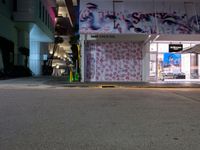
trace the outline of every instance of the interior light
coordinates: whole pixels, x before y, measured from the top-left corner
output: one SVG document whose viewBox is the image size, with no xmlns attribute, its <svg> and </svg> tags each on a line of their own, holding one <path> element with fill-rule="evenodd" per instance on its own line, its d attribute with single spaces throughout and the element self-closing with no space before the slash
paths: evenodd
<svg viewBox="0 0 200 150">
<path fill-rule="evenodd" d="M 53 54 L 53 50 L 50 50 L 49 53 L 52 54 Z"/>
<path fill-rule="evenodd" d="M 156 41 L 160 36 L 161 35 L 157 35 L 153 41 Z"/>
</svg>

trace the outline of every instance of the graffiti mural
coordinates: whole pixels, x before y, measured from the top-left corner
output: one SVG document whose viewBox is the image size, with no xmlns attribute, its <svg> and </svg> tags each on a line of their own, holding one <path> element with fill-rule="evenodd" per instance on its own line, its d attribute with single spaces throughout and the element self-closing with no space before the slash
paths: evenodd
<svg viewBox="0 0 200 150">
<path fill-rule="evenodd" d="M 140 43 L 126 42 L 105 42 L 107 43 L 101 42 L 94 43 L 92 42 L 88 42 L 86 48 L 86 80 L 89 81 L 141 81 L 142 79 L 141 69 L 142 61 L 142 52 L 141 45 Z"/>
<path fill-rule="evenodd" d="M 86 2 L 81 3 L 80 18 L 80 32 L 83 33 L 127 33 L 150 34 L 157 34 L 155 33 L 164 34 L 183 34 L 200 33 L 199 27 L 200 21 L 200 16 L 194 16 L 188 17 L 186 13 L 183 10 L 173 11 L 169 8 L 170 11 L 165 10 L 161 10 L 155 13 L 153 10 L 147 11 L 142 9 L 135 12 L 133 8 L 126 10 L 126 4 L 124 7 L 123 11 L 117 10 L 113 13 L 112 7 L 106 7 L 107 5 L 112 6 L 112 4 L 104 1 L 101 2 L 104 3 L 105 7 L 103 7 L 103 4 L 98 3 Z"/>
</svg>

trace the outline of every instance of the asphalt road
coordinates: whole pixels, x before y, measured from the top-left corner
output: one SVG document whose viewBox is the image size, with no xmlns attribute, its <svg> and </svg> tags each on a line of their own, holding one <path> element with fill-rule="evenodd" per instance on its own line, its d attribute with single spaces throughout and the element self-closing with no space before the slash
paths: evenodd
<svg viewBox="0 0 200 150">
<path fill-rule="evenodd" d="M 29 88 L 11 89 L 0 89 L 0 150 L 200 150 L 200 89 L 144 89 L 101 89 L 83 88 L 85 89 L 76 88 L 72 89 L 68 88 L 62 88 L 58 89 L 54 88 Z"/>
</svg>

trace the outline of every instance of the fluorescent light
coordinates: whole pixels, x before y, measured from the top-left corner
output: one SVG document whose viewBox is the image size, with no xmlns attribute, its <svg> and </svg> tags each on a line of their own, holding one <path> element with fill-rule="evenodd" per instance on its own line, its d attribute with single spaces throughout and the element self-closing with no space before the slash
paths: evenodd
<svg viewBox="0 0 200 150">
<path fill-rule="evenodd" d="M 157 35 L 153 41 L 156 41 L 160 36 L 161 35 Z"/>
</svg>

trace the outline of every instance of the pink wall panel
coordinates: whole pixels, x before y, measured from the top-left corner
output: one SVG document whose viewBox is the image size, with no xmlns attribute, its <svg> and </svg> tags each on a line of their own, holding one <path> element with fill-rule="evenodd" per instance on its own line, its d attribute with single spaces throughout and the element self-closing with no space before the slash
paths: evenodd
<svg viewBox="0 0 200 150">
<path fill-rule="evenodd" d="M 92 42 L 88 42 L 86 48 L 86 80 L 89 81 L 140 81 L 142 80 L 142 76 L 141 71 L 142 67 L 141 62 L 142 64 L 142 54 L 141 43 L 125 42 L 98 42 L 96 43 Z"/>
</svg>

